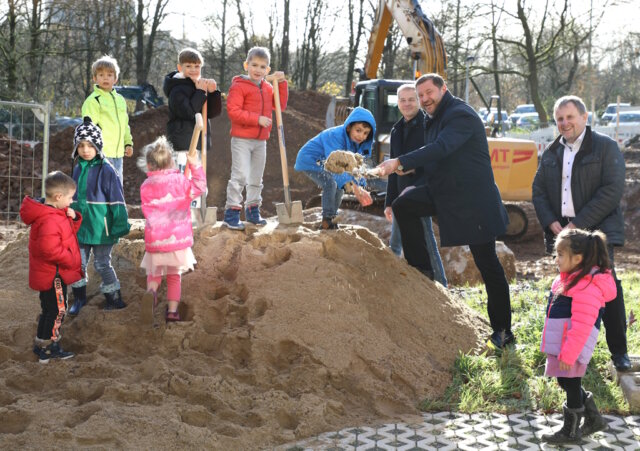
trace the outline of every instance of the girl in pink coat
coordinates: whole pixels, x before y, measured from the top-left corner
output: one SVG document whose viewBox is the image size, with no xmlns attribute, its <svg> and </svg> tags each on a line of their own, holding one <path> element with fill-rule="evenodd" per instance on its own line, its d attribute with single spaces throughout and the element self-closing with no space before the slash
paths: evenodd
<svg viewBox="0 0 640 451">
<path fill-rule="evenodd" d="M 581 383 L 596 344 L 605 303 L 614 299 L 617 291 L 610 267 L 605 235 L 599 231 L 592 232 L 579 229 L 564 229 L 557 237 L 555 242 L 556 260 L 560 273 L 552 284 L 540 349 L 547 354 L 547 359 L 545 375 L 556 377 L 561 388 L 566 392 L 567 400 L 563 405 L 564 423 L 559 431 L 541 436 L 544 441 L 559 444 L 580 442 L 581 437 L 607 428 L 607 424 L 599 413 L 592 394 L 583 389 Z M 580 422 L 584 416 L 584 425 L 580 428 Z"/>
<path fill-rule="evenodd" d="M 206 190 L 206 181 L 203 169 L 196 155 L 187 157 L 192 179 L 188 179 L 175 168 L 172 147 L 165 137 L 161 137 L 144 149 L 144 155 L 138 165 L 146 169 L 148 178 L 142 184 L 140 190 L 142 211 L 146 220 L 145 227 L 145 254 L 140 265 L 147 270 L 147 291 L 142 300 L 142 319 L 144 323 L 152 324 L 154 311 L 157 304 L 157 291 L 162 281 L 162 277 L 166 275 L 168 305 L 166 321 L 180 321 L 178 307 L 181 297 L 181 274 L 192 269 L 196 261 L 192 251 L 193 237 L 190 210 L 191 201 Z"/>
</svg>

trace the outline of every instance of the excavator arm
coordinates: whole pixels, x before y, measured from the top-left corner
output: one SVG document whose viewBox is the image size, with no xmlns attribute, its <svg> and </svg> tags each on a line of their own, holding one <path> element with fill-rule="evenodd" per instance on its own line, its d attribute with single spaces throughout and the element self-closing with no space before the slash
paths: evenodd
<svg viewBox="0 0 640 451">
<path fill-rule="evenodd" d="M 378 6 L 369 43 L 367 56 L 365 61 L 364 74 L 369 79 L 377 78 L 377 72 L 381 59 L 385 41 L 393 18 L 400 28 L 410 48 L 411 56 L 415 63 L 415 70 L 421 74 L 435 72 L 446 78 L 447 58 L 442 38 L 432 22 L 423 12 L 418 0 L 379 0 Z"/>
</svg>

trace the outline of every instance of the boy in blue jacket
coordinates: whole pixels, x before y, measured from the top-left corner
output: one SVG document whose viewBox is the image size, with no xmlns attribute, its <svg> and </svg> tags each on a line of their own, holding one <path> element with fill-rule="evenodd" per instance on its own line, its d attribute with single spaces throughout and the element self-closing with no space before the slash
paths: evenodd
<svg viewBox="0 0 640 451">
<path fill-rule="evenodd" d="M 346 186 L 351 184 L 356 197 L 362 205 L 368 205 L 372 202 L 369 192 L 358 186 L 356 179 L 350 173 L 335 174 L 325 171 L 323 167 L 324 162 L 332 152 L 337 150 L 350 151 L 367 157 L 371 156 L 372 145 L 375 134 L 375 119 L 369 111 L 361 107 L 356 107 L 348 117 L 343 125 L 333 127 L 323 131 L 307 142 L 299 151 L 296 159 L 295 170 L 302 172 L 322 189 L 322 229 L 334 229 L 338 227 L 334 220 L 341 203 Z"/>
</svg>

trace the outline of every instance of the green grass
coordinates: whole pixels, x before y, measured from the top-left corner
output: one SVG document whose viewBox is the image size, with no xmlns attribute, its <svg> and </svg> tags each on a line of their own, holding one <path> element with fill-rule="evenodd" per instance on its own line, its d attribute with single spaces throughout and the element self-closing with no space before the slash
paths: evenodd
<svg viewBox="0 0 640 451">
<path fill-rule="evenodd" d="M 454 363 L 452 383 L 441 398 L 424 400 L 419 407 L 424 411 L 452 410 L 469 413 L 484 412 L 495 412 L 504 413 L 531 410 L 547 412 L 558 411 L 565 398 L 555 379 L 544 376 L 546 355 L 539 351 L 540 341 L 544 320 L 548 292 L 552 279 L 548 278 L 535 282 L 521 282 L 512 288 L 513 329 L 517 339 L 517 345 L 500 352 L 487 351 L 479 355 L 460 354 Z M 604 329 L 602 327 L 597 347 L 583 381 L 585 389 L 593 392 L 600 410 L 607 413 L 626 414 L 639 412 L 631 412 L 617 384 L 613 381 L 609 370 L 610 355 L 606 345 Z M 640 272 L 627 272 L 620 274 L 624 290 L 627 316 L 631 310 L 640 316 Z M 471 307 L 486 317 L 486 295 L 482 286 L 465 288 L 456 294 Z M 640 350 L 640 324 L 632 324 L 627 332 L 629 353 L 637 354 Z"/>
</svg>

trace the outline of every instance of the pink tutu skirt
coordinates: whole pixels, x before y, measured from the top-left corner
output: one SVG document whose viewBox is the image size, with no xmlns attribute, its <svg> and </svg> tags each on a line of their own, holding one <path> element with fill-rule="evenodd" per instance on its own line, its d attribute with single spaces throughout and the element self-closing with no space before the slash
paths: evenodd
<svg viewBox="0 0 640 451">
<path fill-rule="evenodd" d="M 187 248 L 171 252 L 152 253 L 146 252 L 141 262 L 140 267 L 146 270 L 147 275 L 158 276 L 164 276 L 168 274 L 181 274 L 193 270 L 196 260 L 191 248 Z"/>
<path fill-rule="evenodd" d="M 569 378 L 582 377 L 585 375 L 588 364 L 583 364 L 576 360 L 573 366 L 568 370 L 564 371 L 560 369 L 559 365 L 559 361 L 557 357 L 553 355 L 547 354 L 547 358 L 545 370 L 545 376 L 556 377 L 562 377 Z"/>
</svg>

